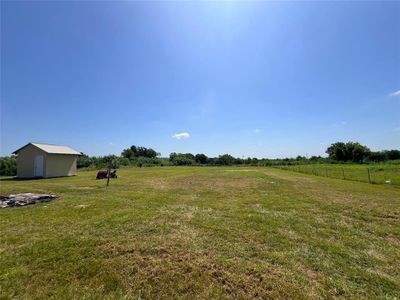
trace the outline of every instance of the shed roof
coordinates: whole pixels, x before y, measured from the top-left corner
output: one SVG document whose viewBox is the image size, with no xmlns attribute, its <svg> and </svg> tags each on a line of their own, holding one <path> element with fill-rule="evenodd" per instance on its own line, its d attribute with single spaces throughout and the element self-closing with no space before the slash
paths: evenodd
<svg viewBox="0 0 400 300">
<path fill-rule="evenodd" d="M 69 147 L 60 145 L 46 144 L 33 143 L 29 143 L 24 146 L 13 152 L 13 154 L 16 154 L 21 150 L 26 147 L 30 145 L 32 145 L 42 150 L 47 153 L 52 154 L 64 154 L 77 155 L 81 155 L 81 153 L 72 149 Z"/>
</svg>

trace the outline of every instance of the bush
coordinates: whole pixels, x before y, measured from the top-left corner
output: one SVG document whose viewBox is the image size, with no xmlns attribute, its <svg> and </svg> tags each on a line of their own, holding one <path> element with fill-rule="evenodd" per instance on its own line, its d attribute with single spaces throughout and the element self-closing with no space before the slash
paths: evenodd
<svg viewBox="0 0 400 300">
<path fill-rule="evenodd" d="M 132 159 L 132 163 L 140 167 L 145 166 L 152 166 L 160 164 L 160 160 L 157 158 L 155 158 L 143 157 L 142 156 L 137 158 L 133 160 Z"/>
<path fill-rule="evenodd" d="M 77 162 L 77 168 L 85 168 L 89 167 L 93 165 L 93 159 L 86 155 L 82 153 L 82 155 L 78 157 Z"/>
<path fill-rule="evenodd" d="M 192 165 L 196 162 L 194 160 L 186 157 L 178 156 L 174 158 L 172 162 L 175 165 L 181 166 L 184 165 Z"/>
<path fill-rule="evenodd" d="M 16 158 L 15 156 L 11 156 L 9 157 L 0 157 L 0 176 L 16 176 L 17 173 Z"/>
<path fill-rule="evenodd" d="M 117 159 L 119 167 L 120 166 L 128 166 L 132 163 L 131 162 L 128 158 L 122 157 L 118 157 Z"/>
</svg>

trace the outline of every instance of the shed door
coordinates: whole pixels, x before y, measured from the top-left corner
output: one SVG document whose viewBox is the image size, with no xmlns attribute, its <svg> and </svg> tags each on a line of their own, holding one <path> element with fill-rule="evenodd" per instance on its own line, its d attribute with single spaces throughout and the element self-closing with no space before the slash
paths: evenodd
<svg viewBox="0 0 400 300">
<path fill-rule="evenodd" d="M 43 177 L 43 167 L 44 159 L 43 155 L 37 155 L 35 156 L 34 167 L 34 176 L 37 177 Z"/>
</svg>

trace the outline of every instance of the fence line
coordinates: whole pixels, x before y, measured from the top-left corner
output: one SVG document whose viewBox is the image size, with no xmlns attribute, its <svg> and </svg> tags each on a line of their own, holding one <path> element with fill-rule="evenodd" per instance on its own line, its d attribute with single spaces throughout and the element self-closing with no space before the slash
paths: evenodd
<svg viewBox="0 0 400 300">
<path fill-rule="evenodd" d="M 293 171 L 301 173 L 310 174 L 317 176 L 323 176 L 325 177 L 364 182 L 372 184 L 385 184 L 400 185 L 400 167 L 374 167 L 369 166 L 364 168 L 362 167 L 354 167 L 332 166 L 320 165 L 317 164 L 313 165 L 309 165 L 273 166 L 276 168 Z"/>
</svg>

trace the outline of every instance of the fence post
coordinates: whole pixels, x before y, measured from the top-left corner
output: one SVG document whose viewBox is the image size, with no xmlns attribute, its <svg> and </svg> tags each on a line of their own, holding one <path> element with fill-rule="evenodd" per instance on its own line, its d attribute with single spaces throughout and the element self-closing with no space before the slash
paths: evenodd
<svg viewBox="0 0 400 300">
<path fill-rule="evenodd" d="M 328 170 L 329 169 L 325 168 L 325 176 L 328 177 Z"/>
<path fill-rule="evenodd" d="M 344 168 L 342 168 L 342 173 L 344 181 L 345 179 L 345 175 Z"/>
<path fill-rule="evenodd" d="M 107 178 L 107 186 L 109 186 L 109 184 L 111 173 L 112 165 L 112 161 L 111 158 L 108 165 Z"/>
<path fill-rule="evenodd" d="M 369 167 L 368 169 L 367 167 L 368 179 L 369 184 L 371 184 L 371 179 Z"/>
</svg>

